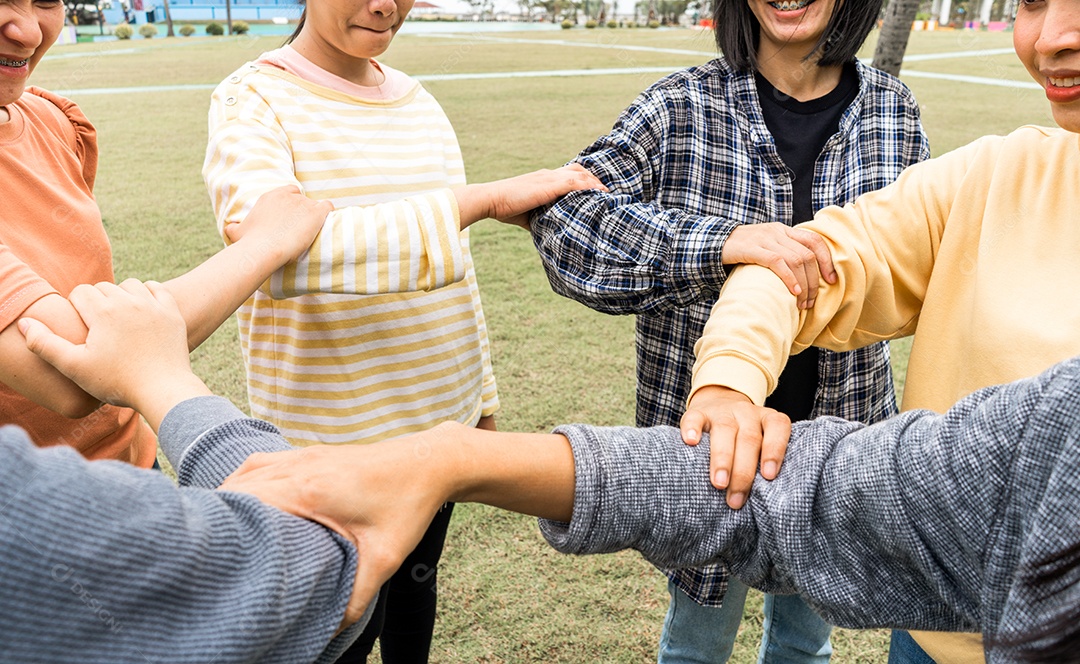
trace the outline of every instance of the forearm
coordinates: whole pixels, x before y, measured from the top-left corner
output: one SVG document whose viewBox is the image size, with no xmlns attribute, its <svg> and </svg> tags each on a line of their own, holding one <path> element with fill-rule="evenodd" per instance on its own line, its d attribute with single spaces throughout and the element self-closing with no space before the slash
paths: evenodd
<svg viewBox="0 0 1080 664">
<path fill-rule="evenodd" d="M 16 446 L 6 433 L 0 486 L 10 490 L 2 499 L 7 508 L 0 524 L 6 547 L 4 573 L 0 573 L 0 632 L 5 634 L 5 652 L 17 660 L 116 662 L 119 653 L 140 653 L 149 659 L 233 662 L 280 662 L 315 661 L 330 641 L 348 602 L 357 560 L 354 546 L 320 526 L 285 514 L 246 496 L 176 488 L 161 474 L 109 462 L 88 463 L 69 449 L 34 450 L 25 439 Z"/>
<path fill-rule="evenodd" d="M 496 432 L 450 423 L 440 425 L 435 457 L 429 465 L 434 476 L 431 481 L 442 482 L 442 495 L 446 501 L 483 503 L 511 511 L 558 520 L 568 520 L 572 511 L 574 498 L 574 461 L 567 439 L 561 435 Z"/>
<path fill-rule="evenodd" d="M 642 202 L 638 195 L 622 191 L 620 183 L 608 183 L 613 192 L 575 192 L 533 216 L 531 224 L 534 241 L 552 286 L 556 292 L 601 311 L 617 314 L 648 313 L 699 301 L 705 293 L 719 290 L 727 275 L 721 260 L 723 244 L 737 224 L 729 220 L 661 206 L 654 202 Z"/>
<path fill-rule="evenodd" d="M 164 283 L 176 301 L 187 325 L 189 348 L 193 350 L 200 345 L 259 288 L 274 271 L 284 265 L 286 258 L 273 242 L 241 241 L 226 247 L 190 271 Z"/>
<path fill-rule="evenodd" d="M 820 283 L 814 307 L 801 311 L 781 280 L 766 268 L 747 264 L 733 271 L 725 285 L 697 346 L 692 391 L 707 385 L 720 385 L 738 390 L 760 404 L 773 389 L 789 355 L 812 345 L 840 351 L 914 334 L 954 199 L 961 194 L 978 200 L 980 192 L 963 190 L 963 178 L 981 148 L 975 145 L 907 169 L 893 184 L 858 198 L 853 205 L 823 208 L 812 221 L 798 227 L 821 234 L 831 254 L 837 277 L 836 283 Z"/>
<path fill-rule="evenodd" d="M 282 298 L 314 293 L 357 294 L 370 295 L 434 290 L 464 279 L 467 263 L 458 223 L 458 205 L 450 189 L 444 189 L 426 194 L 407 197 L 393 202 L 367 206 L 350 206 L 332 211 L 308 251 L 273 274 L 268 284 L 271 296 Z"/>
<path fill-rule="evenodd" d="M 742 581 L 770 593 L 799 594 L 832 623 L 852 627 L 886 626 L 957 631 L 978 629 L 986 571 L 982 566 L 1001 543 L 985 537 L 1008 512 L 1003 500 L 1026 501 L 1023 491 L 1043 492 L 1029 467 L 1018 478 L 1015 458 L 1027 444 L 1039 446 L 1030 456 L 1045 461 L 1037 473 L 1050 474 L 1047 448 L 1068 444 L 1038 431 L 1037 418 L 1076 412 L 1078 361 L 1067 371 L 973 394 L 943 416 L 916 411 L 870 427 L 828 418 L 796 425 L 781 474 L 771 483 L 758 477 L 746 506 L 737 512 L 726 507 L 723 494 L 712 489 L 707 479 L 709 453 L 707 444 L 685 447 L 676 429 L 608 429 L 577 426 L 559 428 L 571 441 L 577 477 L 572 521 L 568 523 L 541 522 L 544 535 L 555 548 L 568 553 L 604 553 L 632 547 L 663 567 L 695 566 L 712 561 L 724 562 Z M 1044 403 L 1046 396 L 1065 392 L 1068 401 Z M 1033 432 L 1025 444 L 1019 432 Z"/>
<path fill-rule="evenodd" d="M 29 350 L 23 334 L 18 330 L 17 321 L 0 331 L 0 357 L 4 358 L 0 366 L 0 381 L 20 394 L 41 406 L 69 418 L 81 418 L 90 414 L 100 406 L 101 402 Z M 87 327 L 69 301 L 60 295 L 53 293 L 40 298 L 24 311 L 20 318 L 32 318 L 45 324 L 56 334 L 73 343 L 81 343 L 86 340 Z"/>
</svg>

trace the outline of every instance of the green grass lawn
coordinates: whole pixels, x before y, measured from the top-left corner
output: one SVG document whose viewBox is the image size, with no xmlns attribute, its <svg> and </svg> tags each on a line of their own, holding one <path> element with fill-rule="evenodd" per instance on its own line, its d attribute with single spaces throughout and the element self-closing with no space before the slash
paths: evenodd
<svg viewBox="0 0 1080 664">
<path fill-rule="evenodd" d="M 455 514 L 442 567 L 440 613 L 432 656 L 433 662 L 643 662 L 652 660 L 667 602 L 664 578 L 635 554 L 586 558 L 560 557 L 542 543 L 532 520 L 477 506 L 460 506 Z M 559 422 L 633 423 L 633 319 L 598 314 L 551 293 L 527 234 L 487 221 L 473 228 L 473 250 L 484 299 L 503 407 L 498 420 L 503 429 L 544 431 Z M 117 278 L 168 279 L 205 259 L 220 247 L 200 173 L 205 143 L 209 89 L 108 94 L 72 94 L 98 128 L 102 154 L 96 191 L 113 246 Z M 426 85 L 442 103 L 457 130 L 471 181 L 482 181 L 561 164 L 609 128 L 621 109 L 662 74 L 634 74 L 598 77 L 529 78 L 430 82 Z M 711 34 L 689 30 L 583 30 L 444 37 L 409 35 L 406 27 L 383 61 L 413 74 L 670 66 L 672 70 L 707 60 L 709 56 L 623 49 L 631 45 L 712 53 Z M 280 38 L 239 37 L 210 39 L 134 41 L 57 47 L 41 65 L 32 82 L 48 89 L 214 84 L 247 60 L 282 43 Z M 1051 124 L 1042 92 L 913 78 L 907 81 L 919 99 L 935 155 L 984 134 L 1006 132 L 1024 123 Z M 235 322 L 228 322 L 194 354 L 195 369 L 213 389 L 244 407 L 246 398 Z M 1011 56 L 984 55 L 913 63 L 910 68 L 1025 81 L 1024 72 Z M 1008 48 L 1007 33 L 914 33 L 909 53 L 933 53 Z M 835 662 L 882 662 L 886 656 L 887 632 L 837 632 Z M 754 662 L 760 630 L 760 598 L 751 598 L 733 662 Z M 899 369 L 906 365 L 906 344 L 899 342 L 893 355 Z"/>
</svg>

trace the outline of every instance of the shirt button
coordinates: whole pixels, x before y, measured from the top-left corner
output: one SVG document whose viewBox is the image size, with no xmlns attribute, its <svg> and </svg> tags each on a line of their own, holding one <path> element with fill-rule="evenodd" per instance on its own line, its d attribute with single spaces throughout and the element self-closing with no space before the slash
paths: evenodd
<svg viewBox="0 0 1080 664">
<path fill-rule="evenodd" d="M 239 76 L 235 75 L 233 75 L 227 80 L 232 83 L 239 83 L 240 81 L 241 80 Z"/>
<path fill-rule="evenodd" d="M 776 178 L 776 182 L 780 184 L 788 184 L 790 181 L 790 177 L 786 174 L 779 174 Z"/>
<path fill-rule="evenodd" d="M 235 97 L 232 96 L 225 98 L 224 103 L 229 106 L 235 105 L 236 101 L 237 101 Z"/>
</svg>

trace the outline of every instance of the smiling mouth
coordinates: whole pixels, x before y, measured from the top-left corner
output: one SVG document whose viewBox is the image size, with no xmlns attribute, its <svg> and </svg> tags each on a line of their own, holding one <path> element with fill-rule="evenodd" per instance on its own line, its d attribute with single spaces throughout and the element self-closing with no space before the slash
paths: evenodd
<svg viewBox="0 0 1080 664">
<path fill-rule="evenodd" d="M 22 67 L 28 64 L 28 59 L 18 60 L 9 60 L 0 58 L 0 66 L 10 67 L 15 68 Z"/>
<path fill-rule="evenodd" d="M 816 0 L 782 0 L 775 2 L 770 2 L 767 4 L 780 11 L 795 11 L 803 8 L 814 2 Z"/>
</svg>

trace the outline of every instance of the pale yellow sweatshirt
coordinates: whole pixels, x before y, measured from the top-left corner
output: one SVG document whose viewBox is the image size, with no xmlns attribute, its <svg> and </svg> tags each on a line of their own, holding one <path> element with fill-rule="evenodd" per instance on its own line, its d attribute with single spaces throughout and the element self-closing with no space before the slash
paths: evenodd
<svg viewBox="0 0 1080 664">
<path fill-rule="evenodd" d="M 839 276 L 837 285 L 823 284 L 813 310 L 799 311 L 783 283 L 766 268 L 742 266 L 729 277 L 698 345 L 692 390 L 716 384 L 739 390 L 759 404 L 774 387 L 789 355 L 812 345 L 845 351 L 876 341 L 914 335 L 902 408 L 944 411 L 962 397 L 982 387 L 1033 375 L 1080 351 L 1080 136 L 1060 129 L 1024 127 L 1005 137 L 986 137 L 939 158 L 910 167 L 894 183 L 843 208 L 829 207 L 803 226 L 822 235 L 829 245 Z M 915 638 L 931 657 L 942 663 L 983 661 L 978 636 L 914 633 Z"/>
</svg>

